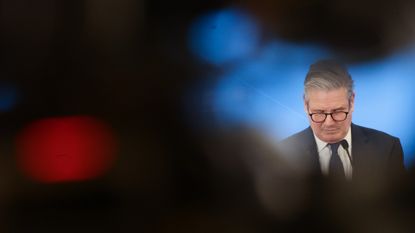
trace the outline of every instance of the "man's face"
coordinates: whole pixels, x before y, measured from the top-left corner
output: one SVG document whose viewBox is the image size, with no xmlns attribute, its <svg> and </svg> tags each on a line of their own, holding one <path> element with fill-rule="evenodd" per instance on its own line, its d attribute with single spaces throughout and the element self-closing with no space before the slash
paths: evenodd
<svg viewBox="0 0 415 233">
<path fill-rule="evenodd" d="M 349 112 L 346 119 L 343 121 L 334 121 L 332 117 L 329 114 L 326 118 L 325 121 L 321 123 L 317 123 L 311 120 L 311 117 L 309 116 L 310 125 L 315 135 L 321 140 L 328 143 L 334 143 L 339 141 L 345 137 L 348 132 L 349 128 L 351 124 L 352 117 L 352 113 L 354 109 L 354 93 L 349 101 L 346 87 L 337 89 L 331 90 L 330 91 L 320 90 L 308 90 L 308 99 L 304 101 L 305 110 L 307 114 L 312 113 L 331 113 L 339 111 Z"/>
</svg>

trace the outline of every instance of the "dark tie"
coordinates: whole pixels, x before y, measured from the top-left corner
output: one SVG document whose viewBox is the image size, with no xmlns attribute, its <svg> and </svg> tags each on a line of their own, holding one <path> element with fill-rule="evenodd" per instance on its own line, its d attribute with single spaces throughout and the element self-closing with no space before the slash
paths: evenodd
<svg viewBox="0 0 415 233">
<path fill-rule="evenodd" d="M 330 159 L 329 170 L 329 176 L 338 179 L 345 179 L 345 174 L 343 165 L 341 160 L 338 154 L 338 148 L 340 144 L 341 143 L 335 143 L 333 144 L 329 144 L 330 148 L 331 148 L 332 154 Z"/>
</svg>

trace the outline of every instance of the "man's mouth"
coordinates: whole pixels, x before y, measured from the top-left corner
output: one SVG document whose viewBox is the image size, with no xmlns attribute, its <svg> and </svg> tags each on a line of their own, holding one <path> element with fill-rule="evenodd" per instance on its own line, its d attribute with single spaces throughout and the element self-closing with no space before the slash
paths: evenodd
<svg viewBox="0 0 415 233">
<path fill-rule="evenodd" d="M 338 129 L 325 129 L 324 132 L 329 133 L 334 133 L 338 132 Z"/>
</svg>

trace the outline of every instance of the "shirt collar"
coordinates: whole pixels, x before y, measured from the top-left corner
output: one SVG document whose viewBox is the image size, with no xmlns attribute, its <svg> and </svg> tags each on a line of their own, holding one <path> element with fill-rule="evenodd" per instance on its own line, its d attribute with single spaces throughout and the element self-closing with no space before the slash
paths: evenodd
<svg viewBox="0 0 415 233">
<path fill-rule="evenodd" d="M 313 131 L 313 133 L 317 146 L 318 153 L 320 153 L 328 144 L 328 143 L 323 141 L 317 137 L 314 133 Z M 349 143 L 347 144 L 351 145 L 351 128 L 350 126 L 346 135 L 343 139 L 344 139 Z"/>
</svg>

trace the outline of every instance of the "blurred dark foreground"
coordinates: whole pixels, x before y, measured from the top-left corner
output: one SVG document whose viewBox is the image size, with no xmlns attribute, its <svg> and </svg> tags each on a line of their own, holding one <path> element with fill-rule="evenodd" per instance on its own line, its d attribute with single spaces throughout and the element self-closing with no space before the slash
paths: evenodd
<svg viewBox="0 0 415 233">
<path fill-rule="evenodd" d="M 175 152 L 173 157 L 163 161 L 162 157 L 139 161 L 130 168 L 125 164 L 122 171 L 116 168 L 103 178 L 90 181 L 49 184 L 31 182 L 22 177 L 7 186 L 12 190 L 2 191 L 2 232 L 201 232 L 400 232 L 410 232 L 414 231 L 415 199 L 414 174 L 412 170 L 404 177 L 390 179 L 383 177 L 342 183 L 334 182 L 321 177 L 312 176 L 284 155 L 278 154 L 275 146 L 260 135 L 251 130 L 232 129 L 232 130 L 214 130 L 202 137 L 197 138 L 184 134 L 167 144 Z M 132 163 L 120 158 L 118 166 L 123 163 Z M 151 150 L 150 143 L 143 147 L 148 151 Z"/>
</svg>

